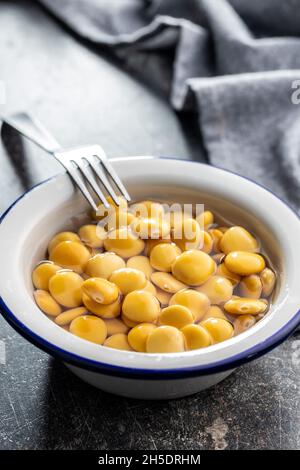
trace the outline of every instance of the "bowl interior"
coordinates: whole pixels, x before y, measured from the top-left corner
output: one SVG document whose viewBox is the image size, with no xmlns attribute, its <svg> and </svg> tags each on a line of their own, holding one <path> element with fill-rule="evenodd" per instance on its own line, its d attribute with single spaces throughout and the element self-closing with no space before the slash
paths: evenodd
<svg viewBox="0 0 300 470">
<path fill-rule="evenodd" d="M 3 219 L 0 230 L 2 268 L 5 276 L 1 283 L 1 296 L 7 308 L 20 324 L 46 343 L 50 350 L 60 350 L 95 363 L 110 364 L 120 367 L 151 369 L 179 369 L 185 367 L 206 367 L 213 363 L 225 361 L 238 354 L 251 355 L 254 348 L 261 348 L 266 340 L 278 334 L 296 314 L 299 309 L 299 299 L 296 278 L 296 269 L 300 262 L 297 246 L 300 234 L 299 220 L 291 210 L 269 192 L 249 181 L 236 175 L 205 165 L 183 161 L 146 158 L 114 160 L 114 165 L 134 200 L 151 199 L 184 203 L 199 203 L 218 214 L 231 223 L 246 226 L 261 242 L 263 251 L 278 274 L 278 284 L 273 306 L 265 317 L 248 331 L 223 343 L 217 344 L 201 350 L 172 354 L 156 355 L 113 350 L 98 346 L 71 335 L 48 319 L 35 305 L 32 294 L 31 272 L 35 264 L 46 256 L 47 245 L 52 236 L 60 230 L 75 229 L 88 220 L 89 208 L 80 193 L 76 190 L 65 173 L 35 188 L 22 198 Z M 285 224 L 278 224 L 278 220 L 284 220 Z"/>
</svg>

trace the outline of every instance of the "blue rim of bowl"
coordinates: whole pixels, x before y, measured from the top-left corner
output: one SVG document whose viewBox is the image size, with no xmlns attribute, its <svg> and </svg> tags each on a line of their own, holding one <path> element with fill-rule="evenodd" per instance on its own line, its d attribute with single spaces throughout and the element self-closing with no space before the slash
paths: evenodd
<svg viewBox="0 0 300 470">
<path fill-rule="evenodd" d="M 54 357 L 77 367 L 107 375 L 129 378 L 141 378 L 145 380 L 169 380 L 213 374 L 235 369 L 235 368 L 259 357 L 270 351 L 287 339 L 300 324 L 300 310 L 281 328 L 275 333 L 264 341 L 258 344 L 224 360 L 217 361 L 207 365 L 179 368 L 181 369 L 152 369 L 132 368 L 107 364 L 80 356 L 62 349 L 47 341 L 28 328 L 21 322 L 17 318 L 5 303 L 2 297 L 0 297 L 0 310 L 3 316 L 10 325 L 22 336 L 33 344 Z M 60 174 L 49 178 L 37 184 L 25 192 L 10 205 L 4 212 L 0 218 L 0 225 L 7 215 L 19 201 L 31 191 L 53 179 L 60 177 Z M 256 185 L 261 187 L 278 199 L 299 219 L 298 215 L 289 204 L 284 201 L 271 191 L 262 185 L 250 179 L 232 171 L 227 170 L 220 167 L 214 166 L 216 168 L 231 174 L 238 176 L 251 182 Z M 168 159 L 201 165 L 207 165 L 207 164 L 183 159 L 164 157 L 158 157 L 156 158 Z"/>
</svg>

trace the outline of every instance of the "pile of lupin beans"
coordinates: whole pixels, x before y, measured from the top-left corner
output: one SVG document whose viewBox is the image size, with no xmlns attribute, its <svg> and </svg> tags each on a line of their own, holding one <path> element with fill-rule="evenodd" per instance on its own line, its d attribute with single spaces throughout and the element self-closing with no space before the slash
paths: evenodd
<svg viewBox="0 0 300 470">
<path fill-rule="evenodd" d="M 58 325 L 81 338 L 106 347 L 129 351 L 153 353 L 168 353 L 188 351 L 205 347 L 224 341 L 247 330 L 266 314 L 275 285 L 276 277 L 263 255 L 259 253 L 259 242 L 242 226 L 227 226 L 216 224 L 213 212 L 205 211 L 196 217 L 179 211 L 167 214 L 162 204 L 152 201 L 143 201 L 128 207 L 126 201 L 122 199 L 118 208 L 109 197 L 110 208 L 94 214 L 89 224 L 81 226 L 77 233 L 68 231 L 58 233 L 50 241 L 48 248 L 48 259 L 40 262 L 34 269 L 32 275 L 35 301 L 41 310 Z M 193 228 L 193 237 L 185 238 L 186 228 Z M 112 227 L 107 222 L 114 213 L 114 223 Z"/>
</svg>

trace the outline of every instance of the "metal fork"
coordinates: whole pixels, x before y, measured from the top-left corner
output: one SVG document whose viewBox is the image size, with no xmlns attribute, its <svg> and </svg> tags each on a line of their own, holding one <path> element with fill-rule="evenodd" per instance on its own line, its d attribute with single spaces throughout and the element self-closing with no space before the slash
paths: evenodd
<svg viewBox="0 0 300 470">
<path fill-rule="evenodd" d="M 2 121 L 55 157 L 64 167 L 93 209 L 97 211 L 97 205 L 94 200 L 91 188 L 107 209 L 109 206 L 102 188 L 103 187 L 112 198 L 116 205 L 119 206 L 119 201 L 118 196 L 111 183 L 111 180 L 126 200 L 130 202 L 131 198 L 116 172 L 107 158 L 101 146 L 97 145 L 92 145 L 67 148 L 62 148 L 60 145 L 38 120 L 25 112 L 21 112 L 7 116 L 1 116 Z"/>
</svg>

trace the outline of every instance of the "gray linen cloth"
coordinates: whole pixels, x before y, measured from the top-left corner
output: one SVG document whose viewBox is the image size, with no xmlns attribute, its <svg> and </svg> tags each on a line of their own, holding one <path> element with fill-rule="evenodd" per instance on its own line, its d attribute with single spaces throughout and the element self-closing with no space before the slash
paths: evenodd
<svg viewBox="0 0 300 470">
<path fill-rule="evenodd" d="M 178 111 L 193 110 L 197 113 L 201 135 L 210 163 L 237 172 L 253 179 L 271 189 L 300 212 L 300 103 L 300 25 L 300 0 L 38 0 L 77 34 L 90 41 L 112 49 L 115 54 L 129 61 L 136 54 L 145 54 L 156 61 L 148 71 L 148 77 L 161 81 L 162 89 L 169 89 L 172 106 Z M 145 62 L 141 61 L 141 72 L 145 67 Z"/>
</svg>

